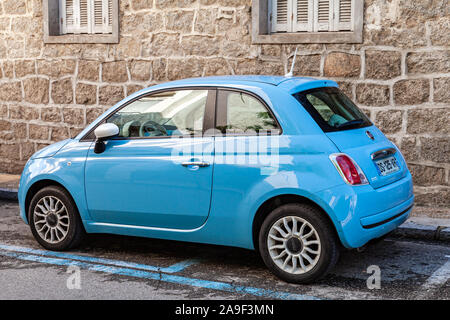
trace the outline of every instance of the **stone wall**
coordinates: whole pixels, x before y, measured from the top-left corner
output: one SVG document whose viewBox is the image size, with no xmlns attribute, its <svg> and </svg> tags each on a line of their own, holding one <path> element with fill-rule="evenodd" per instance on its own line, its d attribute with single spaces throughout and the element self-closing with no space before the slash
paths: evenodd
<svg viewBox="0 0 450 320">
<path fill-rule="evenodd" d="M 251 0 L 120 0 L 120 43 L 115 45 L 101 44 L 43 44 L 42 0 L 0 0 L 0 172 L 19 173 L 26 161 L 34 151 L 53 142 L 75 135 L 107 108 L 127 95 L 145 86 L 185 77 L 229 74 L 285 74 L 296 45 L 251 45 Z M 345 92 L 367 112 L 371 118 L 403 151 L 414 177 L 418 204 L 448 207 L 450 203 L 450 59 L 450 6 L 447 0 L 366 0 L 364 12 L 364 39 L 362 44 L 323 44 L 299 45 L 299 55 L 295 67 L 295 75 L 332 78 L 338 81 Z"/>
</svg>

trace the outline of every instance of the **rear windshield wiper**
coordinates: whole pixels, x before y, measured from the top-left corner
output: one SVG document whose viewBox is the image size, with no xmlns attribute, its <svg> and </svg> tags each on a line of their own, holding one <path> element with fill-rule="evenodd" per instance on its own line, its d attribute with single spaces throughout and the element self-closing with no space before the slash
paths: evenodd
<svg viewBox="0 0 450 320">
<path fill-rule="evenodd" d="M 343 123 L 339 124 L 334 127 L 339 128 L 354 126 L 357 126 L 363 123 L 364 121 L 364 119 L 356 119 Z"/>
</svg>

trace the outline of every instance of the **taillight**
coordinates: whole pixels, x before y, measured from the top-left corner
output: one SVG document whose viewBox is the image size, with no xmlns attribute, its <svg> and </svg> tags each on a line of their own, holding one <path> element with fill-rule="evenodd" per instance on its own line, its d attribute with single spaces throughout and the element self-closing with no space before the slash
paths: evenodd
<svg viewBox="0 0 450 320">
<path fill-rule="evenodd" d="M 346 183 L 353 185 L 363 185 L 369 183 L 366 177 L 358 165 L 348 155 L 340 153 L 341 154 L 334 154 L 330 155 L 330 159 L 333 163 L 338 171 L 344 179 Z"/>
</svg>

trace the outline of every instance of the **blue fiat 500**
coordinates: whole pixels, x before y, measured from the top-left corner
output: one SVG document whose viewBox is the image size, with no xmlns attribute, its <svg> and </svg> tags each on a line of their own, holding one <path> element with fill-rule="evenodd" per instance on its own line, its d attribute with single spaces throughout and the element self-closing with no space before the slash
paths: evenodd
<svg viewBox="0 0 450 320">
<path fill-rule="evenodd" d="M 267 266 L 275 275 L 289 282 L 302 283 L 312 282 L 327 273 L 337 261 L 341 247 L 357 248 L 390 232 L 406 220 L 412 208 L 414 199 L 412 179 L 402 154 L 338 87 L 334 81 L 295 77 L 269 76 L 223 76 L 181 80 L 158 85 L 139 91 L 113 106 L 75 137 L 51 145 L 35 153 L 27 163 L 22 174 L 19 191 L 21 217 L 28 223 L 35 238 L 44 247 L 51 250 L 67 250 L 79 244 L 85 233 L 107 233 L 233 246 L 257 250 Z"/>
</svg>

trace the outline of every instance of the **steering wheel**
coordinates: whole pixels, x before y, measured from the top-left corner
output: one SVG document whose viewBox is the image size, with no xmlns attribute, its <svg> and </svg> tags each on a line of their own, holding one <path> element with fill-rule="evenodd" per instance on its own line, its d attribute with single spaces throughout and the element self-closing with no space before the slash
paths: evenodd
<svg viewBox="0 0 450 320">
<path fill-rule="evenodd" d="M 141 137 L 156 136 L 167 136 L 168 134 L 166 129 L 161 125 L 154 121 L 150 120 L 148 120 L 143 123 L 140 127 L 139 134 Z"/>
<path fill-rule="evenodd" d="M 123 127 L 121 131 L 121 136 L 126 137 L 139 137 L 140 123 L 140 122 L 136 120 L 132 120 L 132 121 L 127 122 Z"/>
</svg>

